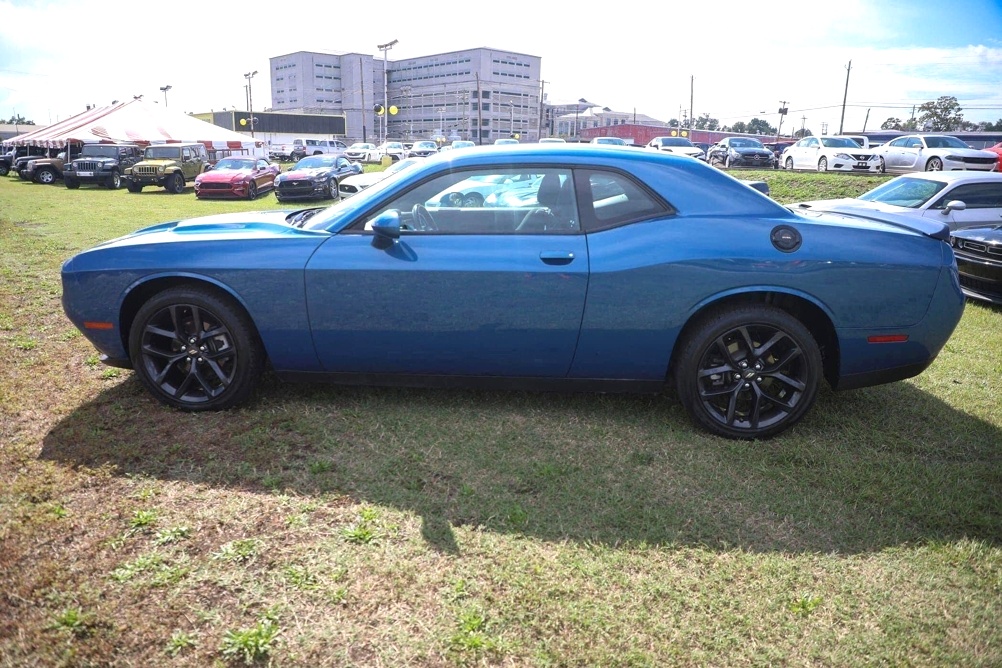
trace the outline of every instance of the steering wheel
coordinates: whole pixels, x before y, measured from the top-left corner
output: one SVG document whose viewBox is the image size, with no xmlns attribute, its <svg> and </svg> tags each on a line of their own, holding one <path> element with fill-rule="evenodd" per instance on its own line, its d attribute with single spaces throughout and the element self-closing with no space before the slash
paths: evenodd
<svg viewBox="0 0 1002 668">
<path fill-rule="evenodd" d="M 412 211 L 412 216 L 416 229 L 420 231 L 438 231 L 438 227 L 427 208 L 422 204 L 418 203 L 413 206 Z"/>
</svg>

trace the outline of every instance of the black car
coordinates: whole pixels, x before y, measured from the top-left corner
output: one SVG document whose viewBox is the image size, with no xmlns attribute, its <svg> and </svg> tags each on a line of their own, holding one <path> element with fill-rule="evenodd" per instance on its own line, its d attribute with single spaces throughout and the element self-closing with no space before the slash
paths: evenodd
<svg viewBox="0 0 1002 668">
<path fill-rule="evenodd" d="M 358 163 L 352 163 L 347 158 L 330 155 L 306 156 L 288 171 L 280 174 L 275 178 L 274 187 L 278 201 L 286 201 L 302 199 L 334 199 L 339 198 L 338 181 L 347 176 L 362 173 L 363 167 Z"/>
<path fill-rule="evenodd" d="M 726 137 L 710 148 L 707 157 L 707 162 L 712 165 L 722 165 L 726 168 L 741 166 L 765 168 L 772 168 L 777 164 L 777 160 L 773 152 L 763 146 L 759 140 L 747 137 Z"/>
<path fill-rule="evenodd" d="M 1002 304 L 1002 224 L 992 224 L 983 226 L 964 228 L 951 232 L 951 240 L 959 271 L 962 290 L 968 297 L 996 304 Z"/>
</svg>

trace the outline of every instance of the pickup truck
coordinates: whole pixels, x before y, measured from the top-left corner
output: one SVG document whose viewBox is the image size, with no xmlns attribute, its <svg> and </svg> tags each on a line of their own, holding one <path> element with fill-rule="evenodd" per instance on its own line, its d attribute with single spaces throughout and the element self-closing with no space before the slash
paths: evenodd
<svg viewBox="0 0 1002 668">
<path fill-rule="evenodd" d="M 308 139 L 297 138 L 290 143 L 277 144 L 269 146 L 269 157 L 272 159 L 297 161 L 302 158 L 311 155 L 329 154 L 339 156 L 343 156 L 348 146 L 345 142 L 338 140 Z"/>
</svg>

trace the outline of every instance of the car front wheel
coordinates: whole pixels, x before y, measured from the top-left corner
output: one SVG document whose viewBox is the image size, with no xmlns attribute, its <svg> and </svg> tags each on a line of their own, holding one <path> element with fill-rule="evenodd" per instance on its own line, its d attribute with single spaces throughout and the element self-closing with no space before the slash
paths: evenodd
<svg viewBox="0 0 1002 668">
<path fill-rule="evenodd" d="M 183 176 L 180 172 L 175 172 L 167 177 L 165 187 L 167 191 L 173 194 L 180 194 L 184 191 L 185 181 Z"/>
<path fill-rule="evenodd" d="M 38 170 L 34 179 L 43 184 L 51 184 L 55 182 L 57 177 L 55 171 L 50 168 L 42 168 Z"/>
<path fill-rule="evenodd" d="M 943 171 L 943 160 L 937 157 L 934 157 L 929 159 L 926 165 L 926 171 Z"/>
<path fill-rule="evenodd" d="M 119 171 L 113 171 L 107 180 L 106 185 L 108 189 L 119 189 L 121 185 L 121 177 Z"/>
<path fill-rule="evenodd" d="M 785 430 L 801 419 L 815 402 L 822 377 L 822 360 L 819 348 L 810 332 L 800 321 L 781 309 L 763 305 L 749 305 L 716 311 L 701 320 L 681 344 L 674 372 L 675 390 L 678 397 L 696 423 L 714 433 L 728 438 L 745 439 L 768 438 Z"/>
<path fill-rule="evenodd" d="M 130 331 L 130 353 L 133 365 L 142 384 L 162 403 L 187 411 L 221 410 L 232 407 L 246 400 L 256 385 L 264 367 L 264 354 L 251 321 L 229 298 L 200 287 L 178 287 L 163 291 L 146 302 L 138 311 Z"/>
<path fill-rule="evenodd" d="M 826 157 L 822 156 L 819 160 L 817 168 L 819 172 L 824 172 L 828 171 L 828 162 Z"/>
</svg>

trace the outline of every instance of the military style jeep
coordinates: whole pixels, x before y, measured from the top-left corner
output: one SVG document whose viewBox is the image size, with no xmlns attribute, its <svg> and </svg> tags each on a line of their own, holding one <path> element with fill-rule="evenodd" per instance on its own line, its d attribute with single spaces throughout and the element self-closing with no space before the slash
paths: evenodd
<svg viewBox="0 0 1002 668">
<path fill-rule="evenodd" d="M 27 159 L 46 157 L 45 149 L 33 146 L 27 147 L 18 146 L 5 153 L 0 156 L 0 176 L 5 176 L 13 171 L 16 175 L 15 162 L 23 157 Z"/>
<path fill-rule="evenodd" d="M 178 194 L 184 191 L 186 182 L 194 180 L 196 176 L 206 170 L 209 164 L 208 152 L 202 143 L 174 144 L 153 145 L 146 148 L 142 160 L 126 170 L 124 176 L 130 193 L 140 193 L 145 185 L 163 186 L 169 193 Z"/>
<path fill-rule="evenodd" d="M 112 189 L 119 189 L 123 171 L 137 163 L 143 157 L 143 149 L 133 144 L 85 144 L 78 158 L 64 166 L 63 177 L 65 186 L 70 189 L 76 189 L 83 183 L 94 183 Z"/>
</svg>

